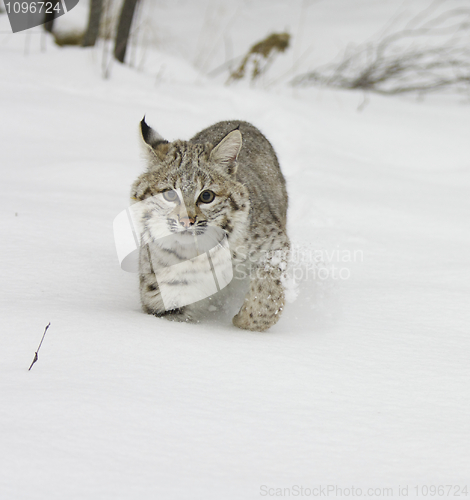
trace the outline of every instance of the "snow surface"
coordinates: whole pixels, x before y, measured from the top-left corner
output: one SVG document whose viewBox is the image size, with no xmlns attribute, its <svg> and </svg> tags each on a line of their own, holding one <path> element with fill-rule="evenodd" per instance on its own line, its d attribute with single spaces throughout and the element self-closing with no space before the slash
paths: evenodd
<svg viewBox="0 0 470 500">
<path fill-rule="evenodd" d="M 0 499 L 263 499 L 262 489 L 324 486 L 390 488 L 398 499 L 398 487 L 420 485 L 464 485 L 470 482 L 469 310 L 470 254 L 470 117 L 468 101 L 441 95 L 426 99 L 372 97 L 360 112 L 361 94 L 310 89 L 226 87 L 196 71 L 193 55 L 184 58 L 175 47 L 188 47 L 192 25 L 188 2 L 160 2 L 176 20 L 165 24 L 173 48 L 150 48 L 142 71 L 112 64 L 108 80 L 102 78 L 102 45 L 94 49 L 58 48 L 38 33 L 9 35 L 5 14 L 0 16 L 1 203 Z M 289 235 L 303 256 L 295 271 L 303 274 L 279 323 L 266 333 L 245 332 L 230 325 L 240 299 L 229 298 L 226 309 L 214 306 L 206 323 L 178 324 L 146 315 L 140 311 L 136 276 L 119 269 L 112 233 L 113 218 L 127 206 L 130 184 L 143 169 L 137 127 L 142 116 L 167 139 L 186 138 L 221 119 L 244 119 L 257 125 L 274 145 L 286 177 L 290 199 Z M 309 3 L 310 18 L 302 37 L 311 39 L 317 28 L 339 50 L 348 40 L 332 35 L 345 32 L 356 40 L 378 31 L 401 2 L 345 1 L 335 0 L 331 7 L 342 14 L 328 13 L 328 2 Z M 265 29 L 284 28 L 289 16 L 297 19 L 302 5 L 274 2 L 270 11 L 264 2 L 226 2 L 226 9 L 238 7 L 247 19 L 246 47 L 257 39 L 255 9 L 262 10 Z M 48 321 L 50 327 L 32 371 L 27 371 Z M 323 263 L 310 268 L 308 254 L 320 256 Z M 341 271 L 346 279 L 334 278 L 334 269 Z M 206 22 L 202 6 L 198 27 Z M 323 268 L 322 277 L 306 273 Z"/>
</svg>

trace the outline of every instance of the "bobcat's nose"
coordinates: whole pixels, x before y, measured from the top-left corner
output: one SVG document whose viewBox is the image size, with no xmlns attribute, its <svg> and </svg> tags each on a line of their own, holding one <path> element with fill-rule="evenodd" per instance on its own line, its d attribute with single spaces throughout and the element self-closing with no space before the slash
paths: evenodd
<svg viewBox="0 0 470 500">
<path fill-rule="evenodd" d="M 182 217 L 180 218 L 179 219 L 179 224 L 186 229 L 187 229 L 196 222 L 194 218 L 186 217 Z"/>
</svg>

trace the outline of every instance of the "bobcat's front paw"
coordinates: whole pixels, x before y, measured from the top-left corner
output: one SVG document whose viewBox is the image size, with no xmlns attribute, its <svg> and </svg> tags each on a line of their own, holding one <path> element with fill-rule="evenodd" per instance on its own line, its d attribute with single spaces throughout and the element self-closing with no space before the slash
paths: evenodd
<svg viewBox="0 0 470 500">
<path fill-rule="evenodd" d="M 181 322 L 194 322 L 193 316 L 188 308 L 184 307 L 167 311 L 163 314 L 158 316 L 160 316 L 170 321 Z"/>
<path fill-rule="evenodd" d="M 238 314 L 234 316 L 232 321 L 235 326 L 239 328 L 254 331 L 265 331 L 277 321 L 277 317 L 275 321 L 270 321 L 267 315 L 261 315 L 259 314 L 255 315 L 253 308 L 243 305 Z"/>
</svg>

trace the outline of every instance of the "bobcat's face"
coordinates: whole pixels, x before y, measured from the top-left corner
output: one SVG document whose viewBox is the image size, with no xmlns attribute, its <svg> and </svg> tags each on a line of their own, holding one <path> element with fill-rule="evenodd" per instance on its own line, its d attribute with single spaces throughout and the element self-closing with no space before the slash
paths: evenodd
<svg viewBox="0 0 470 500">
<path fill-rule="evenodd" d="M 245 233 L 249 208 L 249 198 L 247 189 L 240 183 L 235 180 L 236 164 L 236 156 L 228 159 L 217 155 L 219 147 L 227 138 L 215 148 L 208 144 L 204 145 L 177 141 L 171 144 L 164 143 L 151 148 L 149 171 L 141 175 L 133 185 L 132 197 L 134 202 L 143 201 L 144 210 L 142 216 L 145 221 L 146 234 L 144 238 L 147 242 L 159 240 L 163 247 L 171 246 L 175 242 L 180 245 L 192 245 L 196 236 L 200 242 L 202 238 L 219 240 L 226 235 L 230 242 Z M 222 154 L 227 153 L 223 147 Z"/>
</svg>

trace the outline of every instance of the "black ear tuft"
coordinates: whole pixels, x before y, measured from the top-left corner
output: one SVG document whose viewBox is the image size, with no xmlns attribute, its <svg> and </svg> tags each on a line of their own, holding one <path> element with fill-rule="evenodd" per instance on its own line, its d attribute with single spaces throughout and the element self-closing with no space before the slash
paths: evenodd
<svg viewBox="0 0 470 500">
<path fill-rule="evenodd" d="M 145 114 L 140 124 L 142 137 L 146 144 L 147 144 L 153 148 L 157 147 L 160 144 L 169 143 L 145 122 Z"/>
<path fill-rule="evenodd" d="M 145 119 L 145 114 L 144 116 L 141 122 L 140 121 L 142 137 L 146 143 L 149 143 L 150 135 L 150 128 L 146 122 Z"/>
</svg>

